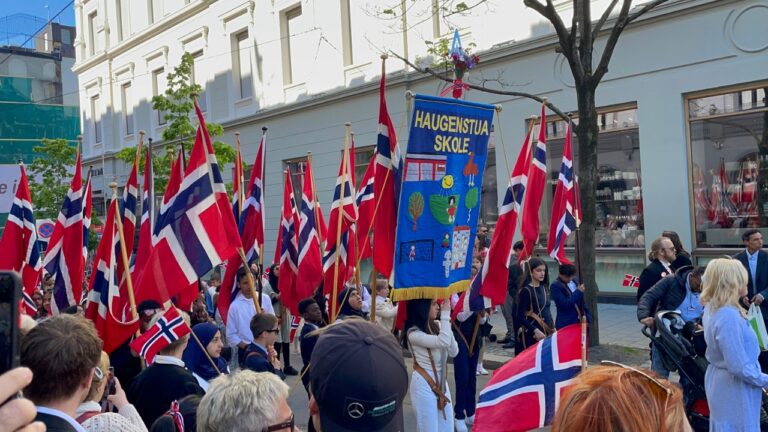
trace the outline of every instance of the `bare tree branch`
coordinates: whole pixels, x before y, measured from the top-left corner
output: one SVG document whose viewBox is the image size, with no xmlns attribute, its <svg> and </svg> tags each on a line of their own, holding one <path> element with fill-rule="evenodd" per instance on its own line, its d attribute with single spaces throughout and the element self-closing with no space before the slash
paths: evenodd
<svg viewBox="0 0 768 432">
<path fill-rule="evenodd" d="M 550 22 L 553 26 L 558 37 L 558 40 L 563 54 L 568 61 L 576 82 L 582 82 L 585 78 L 584 70 L 578 59 L 578 55 L 575 44 L 575 39 L 565 26 L 561 18 L 555 9 L 551 0 L 547 0 L 546 6 L 537 0 L 524 0 L 524 5 L 536 11 Z"/>
<path fill-rule="evenodd" d="M 544 103 L 544 98 L 529 93 L 521 92 L 498 90 L 481 86 L 465 83 L 469 88 L 488 93 L 518 97 L 522 97 L 534 100 L 540 103 Z M 390 54 L 401 60 L 417 72 L 431 75 L 436 78 L 449 83 L 453 83 L 453 79 L 441 75 L 428 68 L 421 68 L 401 56 L 393 51 L 389 51 Z M 555 113 L 565 121 L 569 121 L 568 115 L 547 100 L 546 105 L 548 109 Z"/>
<path fill-rule="evenodd" d="M 623 0 L 622 6 L 617 20 L 612 29 L 607 41 L 599 63 L 593 74 L 590 84 L 591 88 L 596 88 L 602 78 L 607 72 L 609 63 L 616 45 L 621 34 L 627 23 L 627 18 L 629 10 L 631 6 L 632 0 Z"/>
<path fill-rule="evenodd" d="M 600 19 L 598 21 L 593 27 L 592 34 L 593 40 L 596 39 L 602 27 L 605 23 L 609 17 L 619 0 L 612 0 L 611 3 L 604 12 Z"/>
<path fill-rule="evenodd" d="M 654 0 L 654 1 L 647 3 L 641 8 L 637 11 L 629 15 L 627 19 L 627 23 L 631 23 L 647 12 L 655 7 L 664 3 L 669 0 Z"/>
</svg>

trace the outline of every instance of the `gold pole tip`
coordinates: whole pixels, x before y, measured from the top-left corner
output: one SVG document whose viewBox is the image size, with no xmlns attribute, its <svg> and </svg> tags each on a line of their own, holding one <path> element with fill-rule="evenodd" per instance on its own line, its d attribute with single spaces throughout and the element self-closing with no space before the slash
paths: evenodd
<svg viewBox="0 0 768 432">
<path fill-rule="evenodd" d="M 199 96 L 198 93 L 194 92 L 191 92 L 190 95 L 192 98 L 197 98 Z"/>
<path fill-rule="evenodd" d="M 543 98 L 542 96 L 542 101 L 543 103 L 547 103 L 548 99 L 548 97 L 544 96 Z"/>
<path fill-rule="evenodd" d="M 351 127 L 351 122 L 345 122 L 345 126 L 347 127 Z"/>
<path fill-rule="evenodd" d="M 77 135 L 77 139 L 78 141 L 82 141 L 83 139 L 83 135 L 79 134 L 81 135 Z"/>
<path fill-rule="evenodd" d="M 410 99 L 414 97 L 414 93 L 410 90 L 405 92 L 406 99 Z"/>
<path fill-rule="evenodd" d="M 140 130 L 139 133 L 140 135 L 144 136 L 146 133 L 146 131 L 144 130 Z"/>
<path fill-rule="evenodd" d="M 388 54 L 386 53 L 382 53 L 380 57 L 383 61 L 384 60 L 388 59 Z"/>
<path fill-rule="evenodd" d="M 269 129 L 265 126 L 263 126 L 262 129 L 263 132 L 265 132 Z"/>
<path fill-rule="evenodd" d="M 496 112 L 502 112 L 503 108 L 504 107 L 500 104 L 496 105 L 495 108 Z"/>
<path fill-rule="evenodd" d="M 109 183 L 108 187 L 114 190 L 117 188 L 117 183 L 114 181 Z"/>
<path fill-rule="evenodd" d="M 537 115 L 531 115 L 530 118 L 531 120 L 535 120 L 539 118 L 538 117 Z"/>
<path fill-rule="evenodd" d="M 236 132 L 233 134 L 237 137 L 238 137 L 242 134 L 240 132 Z"/>
<path fill-rule="evenodd" d="M 307 155 L 310 156 L 312 155 L 312 152 L 311 151 L 307 151 Z"/>
</svg>

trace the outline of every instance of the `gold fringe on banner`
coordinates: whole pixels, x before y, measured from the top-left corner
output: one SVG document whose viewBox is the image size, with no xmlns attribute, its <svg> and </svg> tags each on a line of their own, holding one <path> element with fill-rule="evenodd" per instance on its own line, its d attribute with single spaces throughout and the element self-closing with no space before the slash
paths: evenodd
<svg viewBox="0 0 768 432">
<path fill-rule="evenodd" d="M 453 294 L 463 292 L 469 289 L 470 285 L 470 280 L 462 280 L 454 283 L 446 287 L 420 287 L 398 288 L 391 290 L 390 295 L 393 301 L 421 299 L 448 299 Z"/>
</svg>

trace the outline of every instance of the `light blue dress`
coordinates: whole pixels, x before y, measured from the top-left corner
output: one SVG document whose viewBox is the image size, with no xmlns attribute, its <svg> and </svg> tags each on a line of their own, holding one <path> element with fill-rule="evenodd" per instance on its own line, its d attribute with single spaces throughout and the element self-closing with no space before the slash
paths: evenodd
<svg viewBox="0 0 768 432">
<path fill-rule="evenodd" d="M 761 387 L 768 387 L 768 375 L 762 373 L 758 362 L 759 348 L 756 336 L 738 310 L 732 306 L 725 306 L 712 313 L 710 307 L 706 305 L 703 317 L 704 334 L 707 345 L 706 357 L 710 364 L 705 374 L 705 389 L 711 413 L 710 418 L 710 431 L 719 432 L 742 431 L 760 431 Z"/>
</svg>

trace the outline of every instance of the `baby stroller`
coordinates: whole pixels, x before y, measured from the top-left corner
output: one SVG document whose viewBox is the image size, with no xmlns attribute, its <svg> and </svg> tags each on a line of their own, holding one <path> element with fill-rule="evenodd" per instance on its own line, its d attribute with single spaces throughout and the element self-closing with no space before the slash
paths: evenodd
<svg viewBox="0 0 768 432">
<path fill-rule="evenodd" d="M 709 431 L 709 413 L 704 384 L 706 370 L 708 363 L 704 357 L 705 347 L 702 330 L 696 330 L 696 323 L 686 323 L 678 312 L 672 311 L 660 311 L 655 316 L 655 331 L 644 326 L 642 330 L 643 334 L 648 337 L 661 355 L 666 369 L 679 372 L 686 402 L 686 414 L 694 431 Z"/>
<path fill-rule="evenodd" d="M 661 354 L 664 365 L 669 371 L 677 371 L 681 376 L 680 382 L 684 392 L 686 403 L 685 409 L 693 431 L 709 431 L 709 410 L 705 390 L 705 375 L 708 363 L 705 357 L 706 345 L 703 333 L 694 322 L 685 322 L 679 313 L 674 311 L 660 311 L 655 316 L 655 331 L 651 331 L 648 327 L 643 327 L 642 332 L 648 338 Z M 761 431 L 768 431 L 768 416 L 766 409 L 768 399 L 764 392 L 761 413 Z"/>
</svg>

